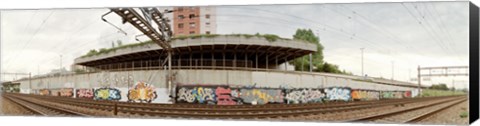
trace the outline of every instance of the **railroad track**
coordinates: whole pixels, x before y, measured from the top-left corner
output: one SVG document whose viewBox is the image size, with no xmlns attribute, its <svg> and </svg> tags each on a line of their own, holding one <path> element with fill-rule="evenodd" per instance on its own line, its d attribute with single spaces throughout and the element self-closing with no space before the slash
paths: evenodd
<svg viewBox="0 0 480 126">
<path fill-rule="evenodd" d="M 19 97 L 26 97 L 45 101 L 54 102 L 67 105 L 108 112 L 113 113 L 112 116 L 128 117 L 132 116 L 161 117 L 184 118 L 196 118 L 219 119 L 251 119 L 274 118 L 281 118 L 308 115 L 315 115 L 329 113 L 347 113 L 354 110 L 369 109 L 385 106 L 401 106 L 413 103 L 446 99 L 455 99 L 459 97 L 447 97 L 412 98 L 371 101 L 322 103 L 308 104 L 278 104 L 256 105 L 243 105 L 227 106 L 211 105 L 177 104 L 157 104 L 135 103 L 120 102 L 100 101 L 85 99 L 79 99 L 63 97 L 47 96 L 20 94 L 13 94 Z"/>
<path fill-rule="evenodd" d="M 459 97 L 461 98 L 453 98 L 441 100 L 437 100 L 437 101 L 411 107 L 401 110 L 390 111 L 384 112 L 379 112 L 378 114 L 350 120 L 351 122 L 358 121 L 379 122 L 382 123 L 414 123 L 418 122 L 435 114 L 441 111 L 449 108 L 457 104 L 459 104 L 467 100 L 467 98 L 463 97 Z"/>
<path fill-rule="evenodd" d="M 70 110 L 61 107 L 57 107 L 53 105 L 50 103 L 44 101 L 40 101 L 35 99 L 31 99 L 23 97 L 20 97 L 12 95 L 3 95 L 3 97 L 8 99 L 9 100 L 14 102 L 14 103 L 19 105 L 36 114 L 36 115 L 49 116 L 91 116 L 86 114 Z"/>
</svg>

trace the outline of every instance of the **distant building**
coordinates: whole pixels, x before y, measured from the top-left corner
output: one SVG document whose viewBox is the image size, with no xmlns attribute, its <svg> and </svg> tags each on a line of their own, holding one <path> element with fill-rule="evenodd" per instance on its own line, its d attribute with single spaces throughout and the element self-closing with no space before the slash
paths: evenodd
<svg viewBox="0 0 480 126">
<path fill-rule="evenodd" d="M 174 36 L 190 35 L 199 34 L 216 34 L 216 11 L 215 7 L 212 7 L 209 6 L 205 7 L 174 7 L 173 10 L 174 10 L 173 15 L 173 23 L 171 23 L 171 24 L 173 28 Z"/>
</svg>

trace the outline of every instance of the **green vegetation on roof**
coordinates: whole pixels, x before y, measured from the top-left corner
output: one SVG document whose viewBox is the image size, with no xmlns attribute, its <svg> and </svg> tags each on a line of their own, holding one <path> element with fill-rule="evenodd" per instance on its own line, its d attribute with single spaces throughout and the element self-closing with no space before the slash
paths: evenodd
<svg viewBox="0 0 480 126">
<path fill-rule="evenodd" d="M 200 34 L 196 35 L 178 36 L 171 39 L 174 40 L 183 40 L 188 39 L 207 38 L 214 38 L 220 36 L 227 36 L 244 37 L 248 39 L 249 38 L 253 37 L 264 38 L 268 41 L 270 42 L 274 42 L 278 40 L 291 40 L 293 39 L 283 38 L 282 38 L 276 35 L 270 34 L 262 34 L 256 33 L 255 35 L 245 34 L 228 34 L 224 35 L 214 34 Z M 136 43 L 129 44 L 117 46 L 118 47 L 108 48 L 100 48 L 98 51 L 95 49 L 90 50 L 88 53 L 80 57 L 80 58 L 89 57 L 116 51 L 116 50 L 121 49 L 134 47 L 143 46 L 145 45 L 154 43 L 154 42 L 150 40 L 148 41 L 147 41 Z M 297 41 L 304 42 L 306 41 L 297 40 Z"/>
</svg>

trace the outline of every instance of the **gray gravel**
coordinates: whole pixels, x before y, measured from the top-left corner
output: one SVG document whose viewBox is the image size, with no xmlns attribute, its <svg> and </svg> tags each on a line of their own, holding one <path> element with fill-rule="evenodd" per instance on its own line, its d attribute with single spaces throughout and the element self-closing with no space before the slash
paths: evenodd
<svg viewBox="0 0 480 126">
<path fill-rule="evenodd" d="M 469 117 L 462 118 L 459 116 L 463 113 L 461 112 L 469 112 L 469 105 L 468 107 L 469 101 L 466 101 L 451 107 L 448 109 L 442 111 L 426 119 L 421 121 L 420 123 L 427 124 L 434 124 L 453 125 L 468 125 L 468 119 Z"/>
</svg>

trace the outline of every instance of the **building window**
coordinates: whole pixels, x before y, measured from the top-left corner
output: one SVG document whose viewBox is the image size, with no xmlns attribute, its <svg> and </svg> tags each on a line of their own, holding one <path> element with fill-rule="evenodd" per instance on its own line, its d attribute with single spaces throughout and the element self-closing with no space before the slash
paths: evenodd
<svg viewBox="0 0 480 126">
<path fill-rule="evenodd" d="M 210 31 L 206 31 L 206 34 L 210 34 Z"/>
<path fill-rule="evenodd" d="M 209 25 L 210 25 L 210 22 L 207 22 L 204 24 Z"/>
<path fill-rule="evenodd" d="M 207 19 L 211 18 L 210 17 L 210 14 L 206 14 L 205 17 Z"/>
<path fill-rule="evenodd" d="M 184 11 L 183 10 L 183 7 L 179 7 L 178 10 L 180 12 Z"/>
<path fill-rule="evenodd" d="M 195 18 L 195 14 L 190 14 L 189 17 L 190 19 Z"/>
<path fill-rule="evenodd" d="M 194 27 L 195 27 L 195 22 L 190 22 L 189 24 L 191 28 Z"/>
<path fill-rule="evenodd" d="M 184 19 L 185 18 L 184 15 L 178 15 L 179 20 L 180 19 Z"/>
<path fill-rule="evenodd" d="M 190 31 L 189 34 L 195 34 L 195 31 Z"/>
<path fill-rule="evenodd" d="M 183 23 L 179 23 L 178 26 L 178 28 L 183 28 L 184 26 L 184 24 Z"/>
</svg>

